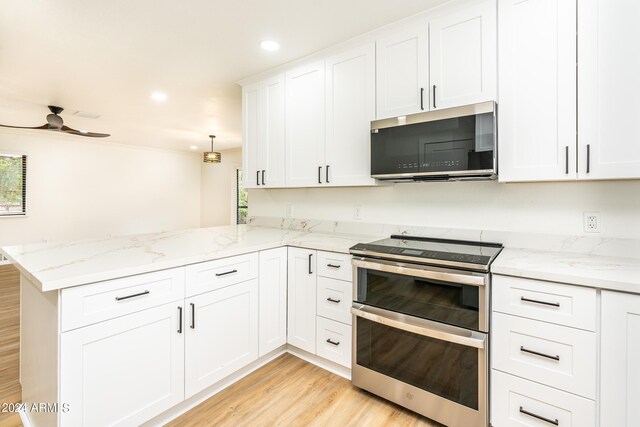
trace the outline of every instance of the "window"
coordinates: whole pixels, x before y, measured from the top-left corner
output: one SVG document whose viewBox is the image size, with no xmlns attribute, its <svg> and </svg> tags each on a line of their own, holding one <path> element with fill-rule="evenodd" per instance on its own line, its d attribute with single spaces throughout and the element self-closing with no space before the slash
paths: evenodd
<svg viewBox="0 0 640 427">
<path fill-rule="evenodd" d="M 236 224 L 246 224 L 247 220 L 248 208 L 248 194 L 243 184 L 243 171 L 237 168 L 236 173 Z"/>
<path fill-rule="evenodd" d="M 26 212 L 26 171 L 27 157 L 23 155 L 0 154 L 0 216 L 24 215 Z"/>
</svg>

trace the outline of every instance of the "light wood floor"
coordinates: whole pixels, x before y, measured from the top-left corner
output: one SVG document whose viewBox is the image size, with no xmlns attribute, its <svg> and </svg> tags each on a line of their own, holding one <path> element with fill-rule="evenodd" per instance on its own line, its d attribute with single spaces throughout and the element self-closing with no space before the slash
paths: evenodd
<svg viewBox="0 0 640 427">
<path fill-rule="evenodd" d="M 15 403 L 21 401 L 21 388 L 19 382 L 19 309 L 20 305 L 19 294 L 19 273 L 13 266 L 9 265 L 0 266 L 0 403 Z M 0 413 L 0 426 L 7 427 L 22 426 L 19 416 L 15 414 Z"/>
<path fill-rule="evenodd" d="M 289 354 L 285 354 L 244 378 L 171 422 L 168 426 L 354 426 L 414 426 L 435 427 L 440 425 L 403 408 L 356 388 L 347 380 Z"/>
</svg>

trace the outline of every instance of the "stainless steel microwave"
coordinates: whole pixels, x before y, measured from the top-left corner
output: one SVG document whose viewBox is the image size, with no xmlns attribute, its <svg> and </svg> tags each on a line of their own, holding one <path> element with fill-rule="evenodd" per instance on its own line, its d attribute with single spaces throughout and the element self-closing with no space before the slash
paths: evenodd
<svg viewBox="0 0 640 427">
<path fill-rule="evenodd" d="M 451 108 L 380 120 L 371 122 L 371 174 L 373 178 L 398 182 L 408 181 L 496 179 L 498 173 L 497 156 L 496 103 L 492 101 Z"/>
</svg>

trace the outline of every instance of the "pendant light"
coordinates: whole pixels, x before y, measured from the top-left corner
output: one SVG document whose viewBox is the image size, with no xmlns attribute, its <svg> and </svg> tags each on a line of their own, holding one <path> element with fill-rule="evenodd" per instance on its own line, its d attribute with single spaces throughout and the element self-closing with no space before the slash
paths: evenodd
<svg viewBox="0 0 640 427">
<path fill-rule="evenodd" d="M 219 152 L 214 152 L 213 143 L 213 141 L 215 137 L 215 135 L 208 135 L 211 139 L 211 151 L 209 152 L 204 152 L 203 159 L 205 163 L 221 163 L 221 153 Z"/>
</svg>

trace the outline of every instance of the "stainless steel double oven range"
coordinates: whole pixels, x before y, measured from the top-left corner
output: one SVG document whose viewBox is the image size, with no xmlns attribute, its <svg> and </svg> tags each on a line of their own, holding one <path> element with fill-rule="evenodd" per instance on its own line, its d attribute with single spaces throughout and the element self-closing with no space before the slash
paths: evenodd
<svg viewBox="0 0 640 427">
<path fill-rule="evenodd" d="M 356 245 L 349 250 L 353 254 L 354 278 L 352 375 L 353 384 L 448 426 L 488 426 L 488 400 L 490 284 L 490 264 L 502 249 L 502 245 L 496 244 L 402 236 L 392 236 L 376 242 Z"/>
</svg>

